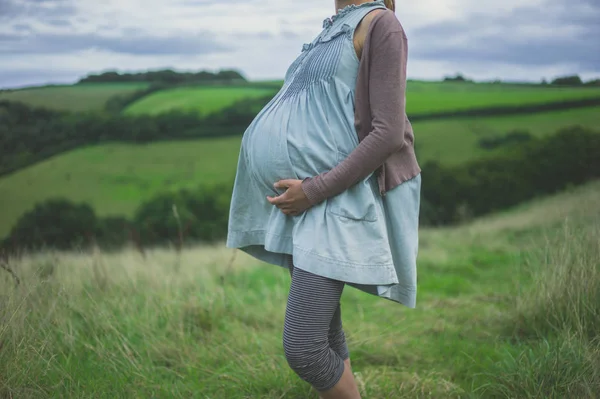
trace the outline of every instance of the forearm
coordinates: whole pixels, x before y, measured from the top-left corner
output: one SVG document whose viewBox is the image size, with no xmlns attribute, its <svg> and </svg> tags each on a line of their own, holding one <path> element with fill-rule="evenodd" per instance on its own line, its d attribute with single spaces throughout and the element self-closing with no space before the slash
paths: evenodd
<svg viewBox="0 0 600 399">
<path fill-rule="evenodd" d="M 338 195 L 363 179 L 380 167 L 390 155 L 401 148 L 404 144 L 404 140 L 386 140 L 384 136 L 377 134 L 368 134 L 348 156 L 331 170 L 320 174 L 311 178 L 305 179 L 302 183 L 302 188 L 310 203 L 314 205 L 328 198 Z"/>
</svg>

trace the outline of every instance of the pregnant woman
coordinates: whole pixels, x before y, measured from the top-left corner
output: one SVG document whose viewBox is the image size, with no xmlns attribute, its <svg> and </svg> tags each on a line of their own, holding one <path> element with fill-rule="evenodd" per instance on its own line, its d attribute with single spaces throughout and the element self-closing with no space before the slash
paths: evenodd
<svg viewBox="0 0 600 399">
<path fill-rule="evenodd" d="M 291 281 L 283 330 L 283 348 L 289 366 L 305 381 L 311 384 L 323 398 L 361 398 L 350 367 L 349 354 L 341 319 L 340 299 L 345 284 L 413 308 L 416 300 L 416 267 L 420 189 L 420 169 L 415 156 L 412 129 L 405 112 L 407 44 L 405 33 L 395 14 L 393 0 L 336 0 L 337 13 L 324 21 L 321 33 L 310 43 L 304 45 L 300 54 L 287 70 L 282 88 L 254 119 L 243 135 L 230 209 L 227 246 L 240 249 L 263 261 L 290 269 Z"/>
</svg>

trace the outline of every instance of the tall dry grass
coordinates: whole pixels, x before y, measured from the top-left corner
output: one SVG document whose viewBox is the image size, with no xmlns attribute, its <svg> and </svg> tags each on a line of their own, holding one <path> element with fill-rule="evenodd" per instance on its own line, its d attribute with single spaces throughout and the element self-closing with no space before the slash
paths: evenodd
<svg viewBox="0 0 600 399">
<path fill-rule="evenodd" d="M 593 399 L 600 397 L 600 223 L 573 223 L 565 222 L 562 229 L 546 236 L 544 245 L 529 255 L 526 270 L 531 281 L 523 287 L 515 302 L 515 309 L 508 322 L 509 333 L 513 340 L 515 350 L 507 350 L 502 360 L 494 364 L 486 375 L 490 381 L 477 390 L 485 398 L 566 398 Z"/>
<path fill-rule="evenodd" d="M 219 246 L 149 250 L 143 254 L 134 248 L 113 254 L 96 251 L 81 253 L 50 252 L 9 260 L 0 271 L 0 398 L 92 397 L 173 398 L 317 398 L 313 391 L 288 368 L 281 346 L 281 333 L 289 284 L 289 273 L 274 266 L 261 265 L 248 255 Z M 420 303 L 414 311 L 347 289 L 343 299 L 344 323 L 355 369 L 363 376 L 365 398 L 593 398 L 600 389 L 600 350 L 598 345 L 600 289 L 600 208 L 596 198 L 600 188 L 596 183 L 583 190 L 558 196 L 519 210 L 456 228 L 422 230 L 420 257 Z M 510 285 L 520 269 L 526 271 L 519 290 Z M 553 224 L 565 218 L 565 212 L 578 220 L 556 229 Z M 527 237 L 532 242 L 514 247 L 514 237 Z M 521 234 L 523 228 L 533 229 L 526 235 Z"/>
<path fill-rule="evenodd" d="M 530 274 L 533 285 L 524 287 L 516 302 L 515 334 L 520 337 L 545 337 L 559 333 L 563 333 L 592 340 L 600 336 L 600 217 L 599 222 L 584 225 L 565 222 L 561 230 L 547 237 L 544 246 L 530 254 L 526 272 Z"/>
</svg>

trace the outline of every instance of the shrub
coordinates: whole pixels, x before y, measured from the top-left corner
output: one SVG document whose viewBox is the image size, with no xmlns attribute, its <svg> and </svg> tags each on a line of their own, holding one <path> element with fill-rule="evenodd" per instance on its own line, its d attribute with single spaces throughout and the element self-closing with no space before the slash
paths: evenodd
<svg viewBox="0 0 600 399">
<path fill-rule="evenodd" d="M 433 214 L 424 214 L 423 219 L 432 221 L 436 224 L 446 224 L 461 221 L 461 216 L 466 208 L 472 216 L 477 216 L 509 207 L 541 195 L 548 195 L 563 189 L 570 185 L 581 184 L 600 177 L 600 134 L 577 126 L 560 130 L 557 134 L 541 139 L 530 139 L 518 147 L 512 146 L 492 157 L 472 161 L 468 163 L 448 168 L 435 163 L 427 163 L 422 167 L 423 182 L 422 191 L 427 207 L 422 208 L 422 212 L 433 212 Z"/>
<path fill-rule="evenodd" d="M 207 185 L 195 190 L 181 190 L 175 193 L 164 193 L 141 205 L 135 214 L 134 223 L 139 229 L 141 239 L 144 245 L 169 243 L 179 245 L 186 239 L 206 241 L 213 241 L 224 238 L 227 232 L 227 225 L 232 188 L 230 184 L 220 184 L 211 186 Z"/>
<path fill-rule="evenodd" d="M 446 76 L 443 81 L 460 82 L 474 82 L 472 81 L 474 80 L 465 78 L 461 73 L 458 73 L 454 76 Z"/>
<path fill-rule="evenodd" d="M 121 247 L 128 241 L 132 226 L 130 221 L 123 217 L 114 216 L 103 218 L 98 220 L 95 237 L 98 245 L 105 249 L 116 249 Z"/>
<path fill-rule="evenodd" d="M 499 147 L 505 146 L 509 146 L 514 144 L 518 144 L 530 141 L 534 137 L 528 131 L 522 130 L 514 130 L 509 132 L 503 136 L 497 137 L 491 137 L 483 138 L 479 140 L 479 147 L 489 150 L 495 149 Z"/>
<path fill-rule="evenodd" d="M 163 70 L 158 70 L 133 73 L 120 73 L 116 71 L 107 71 L 100 74 L 91 74 L 81 79 L 78 83 L 103 82 L 157 82 L 174 84 L 175 83 L 206 82 L 215 81 L 246 81 L 245 77 L 239 72 L 235 70 L 222 70 L 217 73 L 213 73 L 208 71 L 190 72 L 180 72 L 168 69 Z"/>
<path fill-rule="evenodd" d="M 46 246 L 59 249 L 65 249 L 88 244 L 91 238 L 96 232 L 98 221 L 94 212 L 88 204 L 76 204 L 64 199 L 51 199 L 44 202 L 36 204 L 33 209 L 23 215 L 12 229 L 9 236 L 9 241 L 21 248 L 38 249 Z"/>
<path fill-rule="evenodd" d="M 552 83 L 554 85 L 568 85 L 573 86 L 582 85 L 583 82 L 582 82 L 581 78 L 577 75 L 571 75 L 573 76 L 569 76 L 559 77 L 553 80 Z"/>
</svg>

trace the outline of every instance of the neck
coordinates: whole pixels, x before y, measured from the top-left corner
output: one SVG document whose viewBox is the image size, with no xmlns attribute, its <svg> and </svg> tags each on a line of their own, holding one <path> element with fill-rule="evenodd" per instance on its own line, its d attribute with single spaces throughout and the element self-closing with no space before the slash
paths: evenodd
<svg viewBox="0 0 600 399">
<path fill-rule="evenodd" d="M 374 0 L 335 0 L 335 10 L 337 14 L 337 10 L 341 9 L 347 6 L 352 4 L 359 5 L 365 3 L 371 2 Z"/>
</svg>

